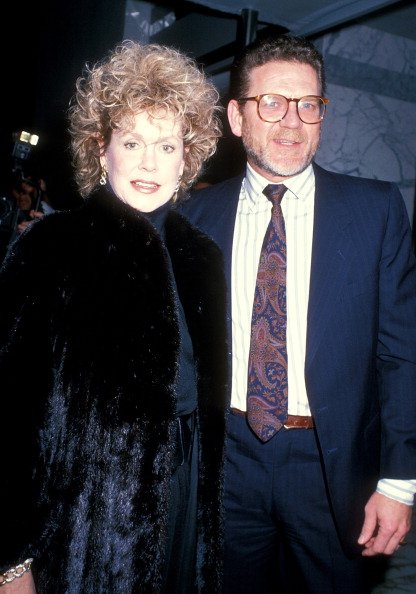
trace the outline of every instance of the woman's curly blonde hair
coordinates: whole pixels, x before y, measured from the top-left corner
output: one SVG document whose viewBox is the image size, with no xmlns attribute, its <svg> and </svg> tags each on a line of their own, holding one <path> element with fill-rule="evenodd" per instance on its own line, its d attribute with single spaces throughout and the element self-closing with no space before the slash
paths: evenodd
<svg viewBox="0 0 416 594">
<path fill-rule="evenodd" d="M 76 80 L 76 91 L 68 110 L 72 157 L 75 170 L 75 177 L 81 196 L 86 197 L 98 185 L 101 174 L 100 154 L 109 144 L 113 130 L 132 128 L 134 115 L 145 110 L 152 114 L 164 110 L 178 118 L 182 128 L 185 151 L 185 165 L 179 188 L 184 191 L 194 183 L 205 161 L 214 154 L 221 131 L 217 90 L 201 71 L 193 60 L 173 48 L 154 44 L 144 45 L 127 39 L 115 47 L 107 57 L 90 68 L 87 63 L 83 75 Z"/>
</svg>

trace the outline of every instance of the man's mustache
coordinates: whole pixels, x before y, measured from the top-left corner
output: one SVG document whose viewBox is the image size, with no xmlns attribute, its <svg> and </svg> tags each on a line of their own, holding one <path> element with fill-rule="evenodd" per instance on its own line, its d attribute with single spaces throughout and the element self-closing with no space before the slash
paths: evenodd
<svg viewBox="0 0 416 594">
<path fill-rule="evenodd" d="M 275 134 L 274 133 L 270 140 L 277 141 L 282 141 L 297 142 L 299 143 L 304 142 L 307 140 L 307 136 L 304 134 L 300 132 L 295 132 L 297 133 L 292 132 L 288 133 L 289 132 L 279 132 L 279 134 Z"/>
</svg>

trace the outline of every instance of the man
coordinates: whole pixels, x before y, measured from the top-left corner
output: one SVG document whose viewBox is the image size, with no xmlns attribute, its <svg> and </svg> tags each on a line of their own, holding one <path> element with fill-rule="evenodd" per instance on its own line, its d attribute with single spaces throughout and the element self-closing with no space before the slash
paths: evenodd
<svg viewBox="0 0 416 594">
<path fill-rule="evenodd" d="M 11 233 L 10 243 L 31 224 L 35 220 L 42 218 L 46 214 L 54 213 L 54 209 L 50 204 L 47 194 L 45 181 L 41 179 L 36 182 L 33 181 L 31 177 L 23 177 L 19 172 L 18 176 L 13 176 L 10 182 L 10 198 L 12 202 L 12 211 L 13 216 L 10 217 Z"/>
<path fill-rule="evenodd" d="M 402 197 L 394 184 L 331 173 L 312 163 L 320 141 L 321 124 L 326 106 L 323 58 L 311 43 L 300 38 L 283 36 L 250 47 L 236 67 L 228 116 L 232 132 L 242 139 L 247 156 L 246 175 L 199 191 L 182 207 L 187 215 L 222 246 L 230 288 L 231 408 L 229 417 L 225 500 L 226 512 L 225 594 L 287 593 L 314 594 L 359 594 L 369 591 L 364 572 L 370 556 L 395 553 L 409 531 L 416 480 L 416 269 L 408 218 Z M 281 233 L 274 246 L 278 299 L 286 297 L 284 304 L 271 303 L 279 311 L 280 337 L 275 339 L 275 358 L 281 362 L 271 369 L 275 388 L 254 395 L 252 419 L 245 411 L 253 388 L 247 379 L 267 383 L 270 361 L 263 362 L 264 352 L 274 350 L 266 341 L 272 334 L 271 322 L 263 332 L 249 330 L 259 307 L 256 286 L 257 267 L 269 257 L 260 254 L 274 208 L 263 192 L 266 186 L 284 184 L 286 190 L 281 199 L 281 220 L 273 226 Z M 270 412 L 284 410 L 284 420 L 269 420 L 265 425 L 267 435 L 256 436 L 265 395 Z M 286 247 L 287 257 L 278 251 L 277 243 Z"/>
</svg>

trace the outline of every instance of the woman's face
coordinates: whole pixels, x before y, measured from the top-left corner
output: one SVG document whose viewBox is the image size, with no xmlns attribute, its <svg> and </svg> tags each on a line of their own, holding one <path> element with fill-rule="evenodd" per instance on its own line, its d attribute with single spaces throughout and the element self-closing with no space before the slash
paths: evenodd
<svg viewBox="0 0 416 594">
<path fill-rule="evenodd" d="M 101 165 L 107 169 L 109 181 L 115 193 L 122 201 L 143 212 L 150 212 L 169 201 L 176 189 L 184 168 L 184 147 L 181 129 L 179 124 L 174 118 L 172 114 L 164 113 L 161 117 L 153 116 L 146 112 L 140 112 L 135 116 L 133 129 L 129 132 L 118 130 L 114 131 L 109 145 L 101 157 Z"/>
</svg>

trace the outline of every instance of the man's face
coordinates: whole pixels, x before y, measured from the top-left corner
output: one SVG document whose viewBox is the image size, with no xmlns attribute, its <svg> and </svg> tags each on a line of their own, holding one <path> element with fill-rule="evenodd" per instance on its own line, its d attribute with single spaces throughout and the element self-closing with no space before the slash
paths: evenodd
<svg viewBox="0 0 416 594">
<path fill-rule="evenodd" d="M 22 182 L 20 188 L 13 190 L 13 194 L 15 198 L 18 209 L 25 211 L 30 211 L 35 200 L 36 196 L 36 190 L 32 185 Z"/>
<path fill-rule="evenodd" d="M 247 159 L 253 169 L 274 183 L 278 183 L 303 171 L 311 162 L 319 146 L 321 123 L 311 124 L 304 124 L 298 116 L 296 103 L 290 101 L 288 112 L 281 121 L 274 123 L 264 122 L 258 117 L 256 101 L 248 101 L 240 106 L 235 100 L 231 100 L 228 107 L 228 116 L 232 132 L 237 136 L 241 137 L 247 154 Z M 246 96 L 250 97 L 268 93 L 279 94 L 289 98 L 298 98 L 309 95 L 320 95 L 321 91 L 317 74 L 310 65 L 296 62 L 274 61 L 255 68 L 251 72 L 248 90 Z"/>
</svg>

